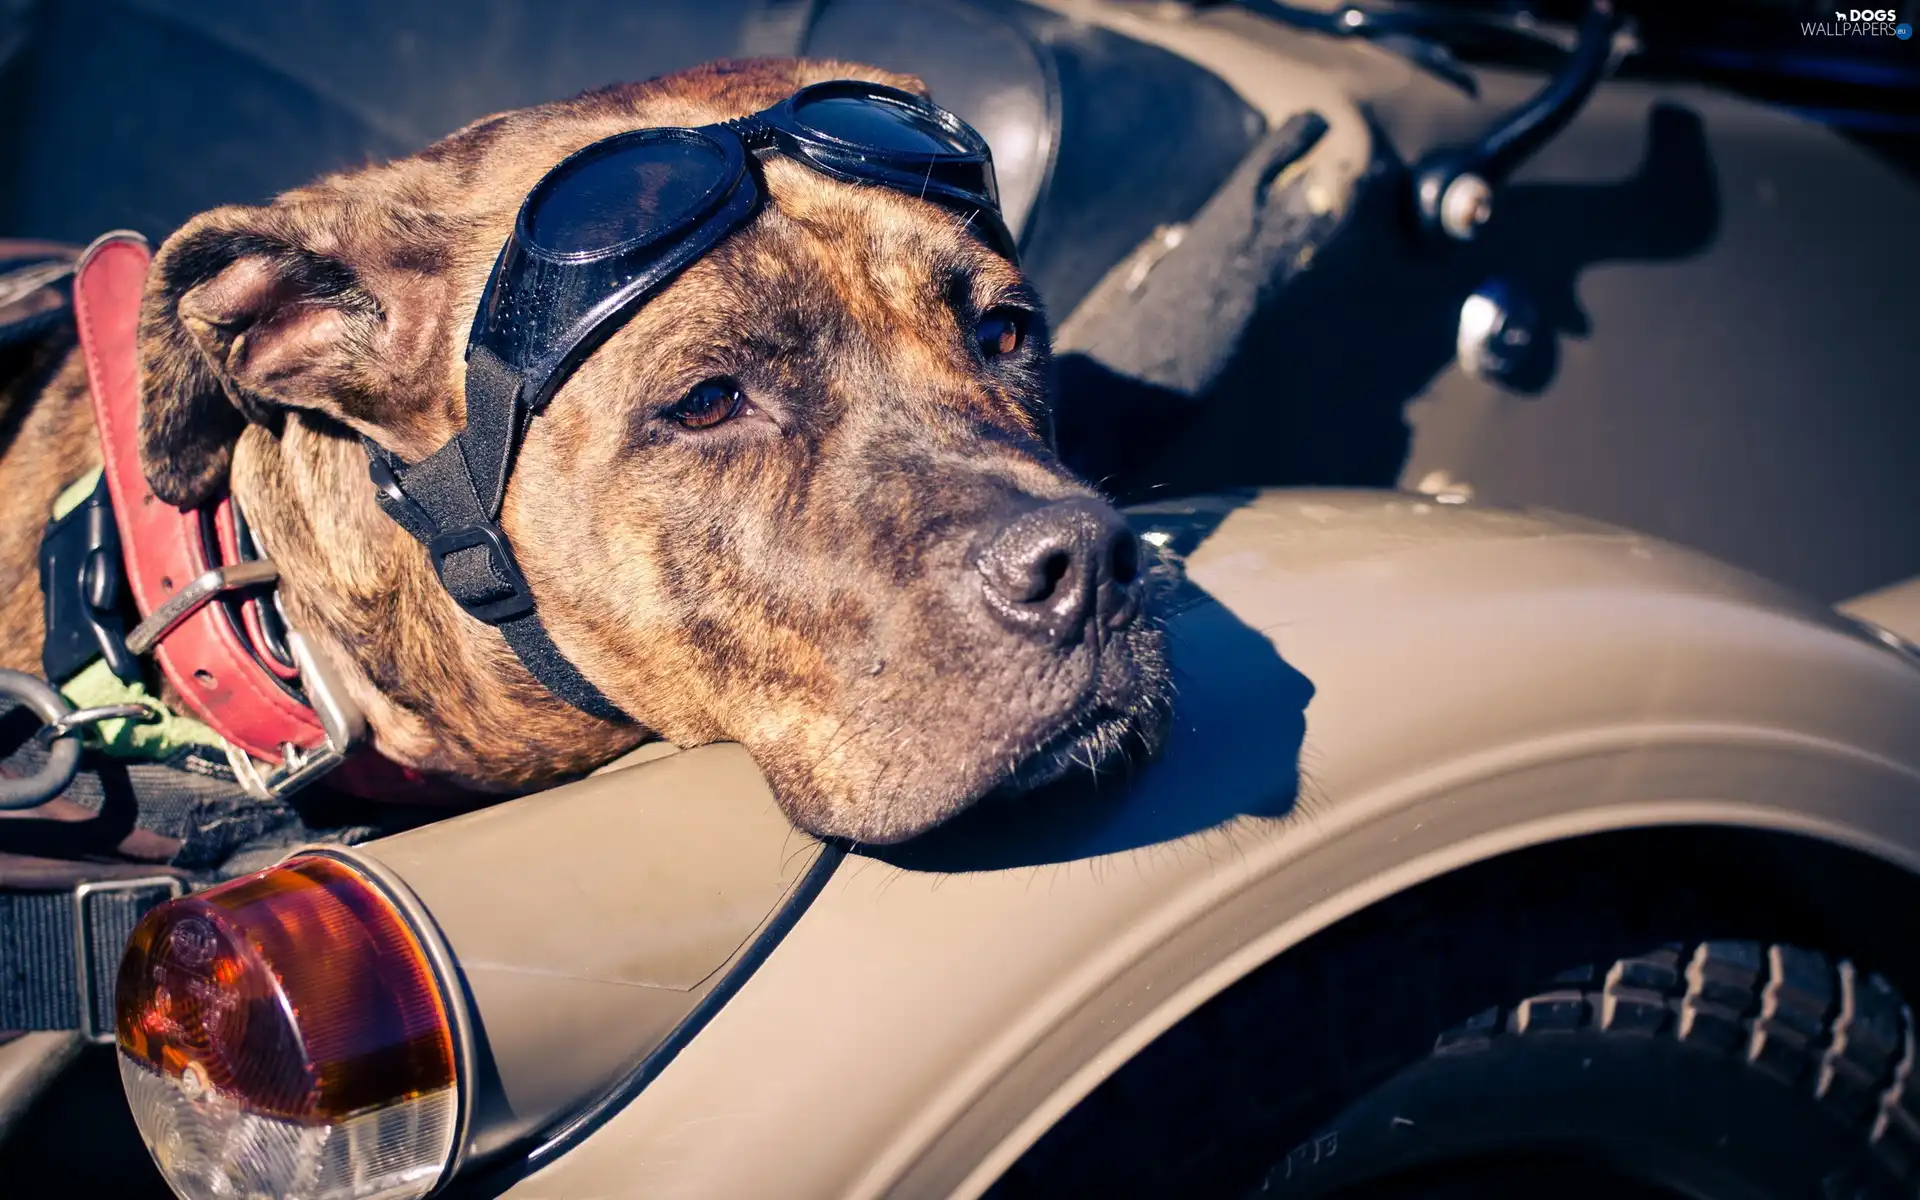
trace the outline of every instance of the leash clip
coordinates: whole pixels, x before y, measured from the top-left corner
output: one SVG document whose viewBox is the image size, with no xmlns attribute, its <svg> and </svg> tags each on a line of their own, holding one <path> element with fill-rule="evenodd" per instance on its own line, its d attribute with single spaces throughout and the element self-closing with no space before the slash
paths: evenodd
<svg viewBox="0 0 1920 1200">
<path fill-rule="evenodd" d="M 0 772 L 0 810 L 13 810 L 36 807 L 58 796 L 69 787 L 79 770 L 81 747 L 77 738 L 49 740 L 46 760 L 34 774 L 23 778 Z M 51 684 L 19 671 L 0 668 L 0 695 L 26 708 L 47 724 L 61 720 L 73 711 L 71 704 Z"/>
<path fill-rule="evenodd" d="M 49 744 L 55 739 L 74 735 L 85 727 L 111 720 L 128 720 L 138 724 L 151 724 L 165 719 L 166 711 L 154 700 L 144 698 L 136 703 L 112 704 L 76 709 L 48 722 L 37 735 Z"/>
<path fill-rule="evenodd" d="M 319 746 L 305 749 L 290 742 L 282 744 L 283 763 L 266 771 L 243 750 L 229 744 L 226 755 L 237 781 L 250 796 L 262 800 L 279 800 L 302 789 L 337 768 L 365 738 L 365 715 L 346 693 L 332 669 L 297 630 L 286 629 L 286 640 L 298 670 L 299 684 L 322 727 L 324 738 Z"/>
</svg>

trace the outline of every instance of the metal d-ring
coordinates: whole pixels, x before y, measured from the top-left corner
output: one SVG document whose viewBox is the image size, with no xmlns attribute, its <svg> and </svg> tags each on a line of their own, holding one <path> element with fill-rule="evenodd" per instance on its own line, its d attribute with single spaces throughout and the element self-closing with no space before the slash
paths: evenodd
<svg viewBox="0 0 1920 1200">
<path fill-rule="evenodd" d="M 164 719 L 167 714 L 156 701 L 148 699 L 141 702 L 103 705 L 72 710 L 65 715 L 48 723 L 38 736 L 48 741 L 69 736 L 86 727 L 110 720 L 128 720 L 140 724 L 151 724 Z"/>
<path fill-rule="evenodd" d="M 78 773 L 82 747 L 76 738 L 61 737 L 54 740 L 39 771 L 27 777 L 0 777 L 0 811 L 36 807 L 64 792 Z M 29 674 L 9 669 L 0 669 L 0 696 L 11 698 L 32 711 L 45 723 L 52 724 L 68 717 L 74 710 L 63 696 L 49 684 Z"/>
</svg>

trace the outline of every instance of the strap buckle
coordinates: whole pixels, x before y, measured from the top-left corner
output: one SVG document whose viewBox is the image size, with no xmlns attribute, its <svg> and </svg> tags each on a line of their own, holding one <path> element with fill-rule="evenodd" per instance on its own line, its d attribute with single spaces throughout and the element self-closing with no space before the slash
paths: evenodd
<svg viewBox="0 0 1920 1200">
<path fill-rule="evenodd" d="M 298 671 L 299 683 L 323 730 L 323 742 L 316 748 L 302 748 L 290 742 L 281 745 L 283 763 L 266 771 L 244 751 L 228 745 L 227 758 L 242 789 L 258 800 L 279 800 L 311 784 L 340 765 L 364 738 L 366 727 L 364 713 L 347 694 L 333 670 L 298 631 L 288 627 L 285 637 Z"/>
<path fill-rule="evenodd" d="M 125 588 L 118 531 L 104 474 L 91 492 L 73 510 L 46 526 L 39 553 L 39 567 L 46 610 L 42 660 L 43 672 L 55 684 L 66 682 L 97 656 L 104 657 L 114 675 L 128 684 L 139 679 L 139 662 L 126 645 L 122 604 Z"/>
<path fill-rule="evenodd" d="M 79 1033 L 91 1043 L 110 1043 L 115 1040 L 112 991 L 95 986 L 96 955 L 102 948 L 97 942 L 97 925 L 122 929 L 122 937 L 128 936 L 141 917 L 158 904 L 185 895 L 185 883 L 176 876 L 154 876 L 137 878 L 94 881 L 78 885 L 73 892 L 74 913 L 75 991 Z M 94 902 L 121 897 L 137 912 L 103 913 L 97 910 Z M 125 945 L 113 948 L 113 960 L 102 973 L 101 983 L 117 977 L 118 964 L 125 951 Z M 155 891 L 165 892 L 143 904 L 143 893 Z"/>
<path fill-rule="evenodd" d="M 482 524 L 438 534 L 427 544 L 429 555 L 442 585 L 465 612 L 484 623 L 495 626 L 533 610 L 534 599 L 501 530 L 494 524 Z M 450 558 L 464 552 L 469 556 L 463 561 L 449 563 Z M 476 549 L 485 557 L 482 563 L 471 556 Z"/>
<path fill-rule="evenodd" d="M 0 810 L 13 810 L 36 807 L 61 794 L 71 785 L 79 769 L 81 749 L 78 739 L 49 739 L 46 760 L 35 773 L 23 778 L 0 776 Z M 18 670 L 0 669 L 0 698 L 11 699 L 50 725 L 73 712 L 69 701 L 50 684 Z"/>
<path fill-rule="evenodd" d="M 278 569 L 269 559 L 238 562 L 210 569 L 190 582 L 157 608 L 125 637 L 125 645 L 136 656 L 144 655 L 180 624 L 224 592 L 275 582 L 279 579 Z"/>
</svg>

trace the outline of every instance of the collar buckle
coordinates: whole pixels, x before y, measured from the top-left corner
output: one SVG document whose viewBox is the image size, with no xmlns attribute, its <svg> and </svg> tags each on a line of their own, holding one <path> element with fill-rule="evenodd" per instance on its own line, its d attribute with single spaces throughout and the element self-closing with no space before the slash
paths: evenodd
<svg viewBox="0 0 1920 1200">
<path fill-rule="evenodd" d="M 279 577 L 278 569 L 271 560 L 259 559 L 234 563 L 210 569 L 188 583 L 157 608 L 125 637 L 126 648 L 137 656 L 146 654 L 185 620 L 225 592 L 276 582 Z"/>
<path fill-rule="evenodd" d="M 339 767 L 366 737 L 365 713 L 350 698 L 331 667 L 298 631 L 288 628 L 285 636 L 299 673 L 299 683 L 324 732 L 320 746 L 305 749 L 290 742 L 282 745 L 282 764 L 265 771 L 247 753 L 229 744 L 226 756 L 239 784 L 249 795 L 262 800 L 278 800 L 293 794 Z"/>
</svg>

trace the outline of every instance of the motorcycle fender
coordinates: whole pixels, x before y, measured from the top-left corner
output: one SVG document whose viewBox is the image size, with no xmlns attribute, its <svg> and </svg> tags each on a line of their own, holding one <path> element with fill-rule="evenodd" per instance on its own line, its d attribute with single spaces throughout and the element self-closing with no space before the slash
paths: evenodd
<svg viewBox="0 0 1920 1200">
<path fill-rule="evenodd" d="M 977 1196 L 1042 1132 L 1133 1053 L 1248 971 L 1343 917 L 1416 883 L 1505 852 L 1590 832 L 1667 824 L 1718 824 L 1783 830 L 1853 846 L 1910 870 L 1920 868 L 1920 669 L 1906 652 L 1818 605 L 1674 545 L 1564 515 L 1463 506 L 1395 493 L 1290 491 L 1221 496 L 1134 511 L 1137 528 L 1187 568 L 1169 620 L 1178 688 L 1169 747 L 1136 777 L 985 807 L 916 842 L 850 853 L 744 984 L 631 1100 L 511 1190 L 524 1196 Z"/>
</svg>

